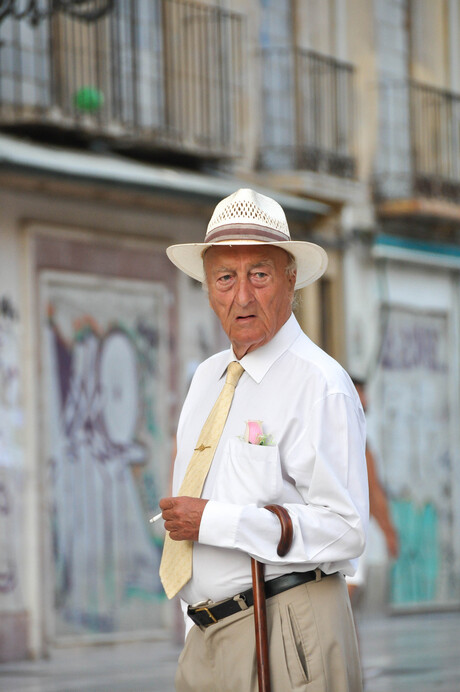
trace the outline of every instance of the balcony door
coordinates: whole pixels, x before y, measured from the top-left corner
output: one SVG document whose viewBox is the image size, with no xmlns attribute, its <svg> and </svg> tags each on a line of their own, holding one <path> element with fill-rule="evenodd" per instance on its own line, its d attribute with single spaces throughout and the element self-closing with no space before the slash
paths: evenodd
<svg viewBox="0 0 460 692">
<path fill-rule="evenodd" d="M 261 10 L 260 39 L 261 53 L 262 92 L 263 107 L 262 112 L 263 123 L 262 128 L 262 145 L 260 149 L 260 164 L 265 168 L 292 168 L 292 152 L 288 144 L 295 140 L 295 111 L 293 107 L 295 96 L 294 74 L 295 76 L 294 62 L 293 11 L 292 0 L 260 0 Z M 265 147 L 264 143 L 270 143 L 270 147 Z"/>
<path fill-rule="evenodd" d="M 263 120 L 260 147 L 259 166 L 269 169 L 303 169 L 351 178 L 355 174 L 353 131 L 354 124 L 353 101 L 353 67 L 335 56 L 344 54 L 343 23 L 339 22 L 341 2 L 334 0 L 322 2 L 311 0 L 294 5 L 289 1 L 262 0 L 260 41 L 261 53 Z"/>
</svg>

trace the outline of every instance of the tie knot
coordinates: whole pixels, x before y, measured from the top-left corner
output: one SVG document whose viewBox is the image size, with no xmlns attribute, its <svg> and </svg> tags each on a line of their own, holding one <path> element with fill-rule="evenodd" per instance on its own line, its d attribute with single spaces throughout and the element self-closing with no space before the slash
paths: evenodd
<svg viewBox="0 0 460 692">
<path fill-rule="evenodd" d="M 236 387 L 237 384 L 244 370 L 243 366 L 239 363 L 233 360 L 228 366 L 226 379 L 226 383 Z"/>
</svg>

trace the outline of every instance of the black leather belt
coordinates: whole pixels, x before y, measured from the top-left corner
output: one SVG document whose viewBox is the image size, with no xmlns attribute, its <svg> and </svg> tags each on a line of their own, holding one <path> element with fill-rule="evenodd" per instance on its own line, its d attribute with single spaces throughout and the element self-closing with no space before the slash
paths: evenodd
<svg viewBox="0 0 460 692">
<path fill-rule="evenodd" d="M 218 622 L 220 620 L 242 610 L 245 610 L 253 605 L 253 589 L 251 588 L 227 600 L 217 603 L 207 602 L 188 607 L 187 613 L 194 623 L 202 627 L 207 627 Z M 299 573 L 297 572 L 281 576 L 265 583 L 265 595 L 267 599 L 294 587 L 317 579 L 317 570 Z M 320 571 L 320 578 L 329 576 Z"/>
</svg>

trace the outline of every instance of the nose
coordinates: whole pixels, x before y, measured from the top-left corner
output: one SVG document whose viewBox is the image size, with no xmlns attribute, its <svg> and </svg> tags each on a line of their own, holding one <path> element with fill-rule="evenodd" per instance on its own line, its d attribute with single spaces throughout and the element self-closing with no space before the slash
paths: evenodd
<svg viewBox="0 0 460 692">
<path fill-rule="evenodd" d="M 247 278 L 240 278 L 237 283 L 235 295 L 235 299 L 237 303 L 240 307 L 245 307 L 252 302 L 254 298 L 251 285 Z"/>
</svg>

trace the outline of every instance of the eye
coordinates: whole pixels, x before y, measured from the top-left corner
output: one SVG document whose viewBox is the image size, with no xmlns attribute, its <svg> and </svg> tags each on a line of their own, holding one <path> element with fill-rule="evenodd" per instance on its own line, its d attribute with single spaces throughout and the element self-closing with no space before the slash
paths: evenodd
<svg viewBox="0 0 460 692">
<path fill-rule="evenodd" d="M 263 284 L 268 281 L 269 277 L 268 273 L 262 270 L 257 270 L 259 271 L 253 271 L 251 274 L 251 280 L 254 284 L 258 285 Z"/>
<path fill-rule="evenodd" d="M 216 284 L 218 288 L 223 289 L 225 289 L 231 286 L 234 278 L 232 274 L 223 274 L 218 276 L 216 280 Z"/>
</svg>

